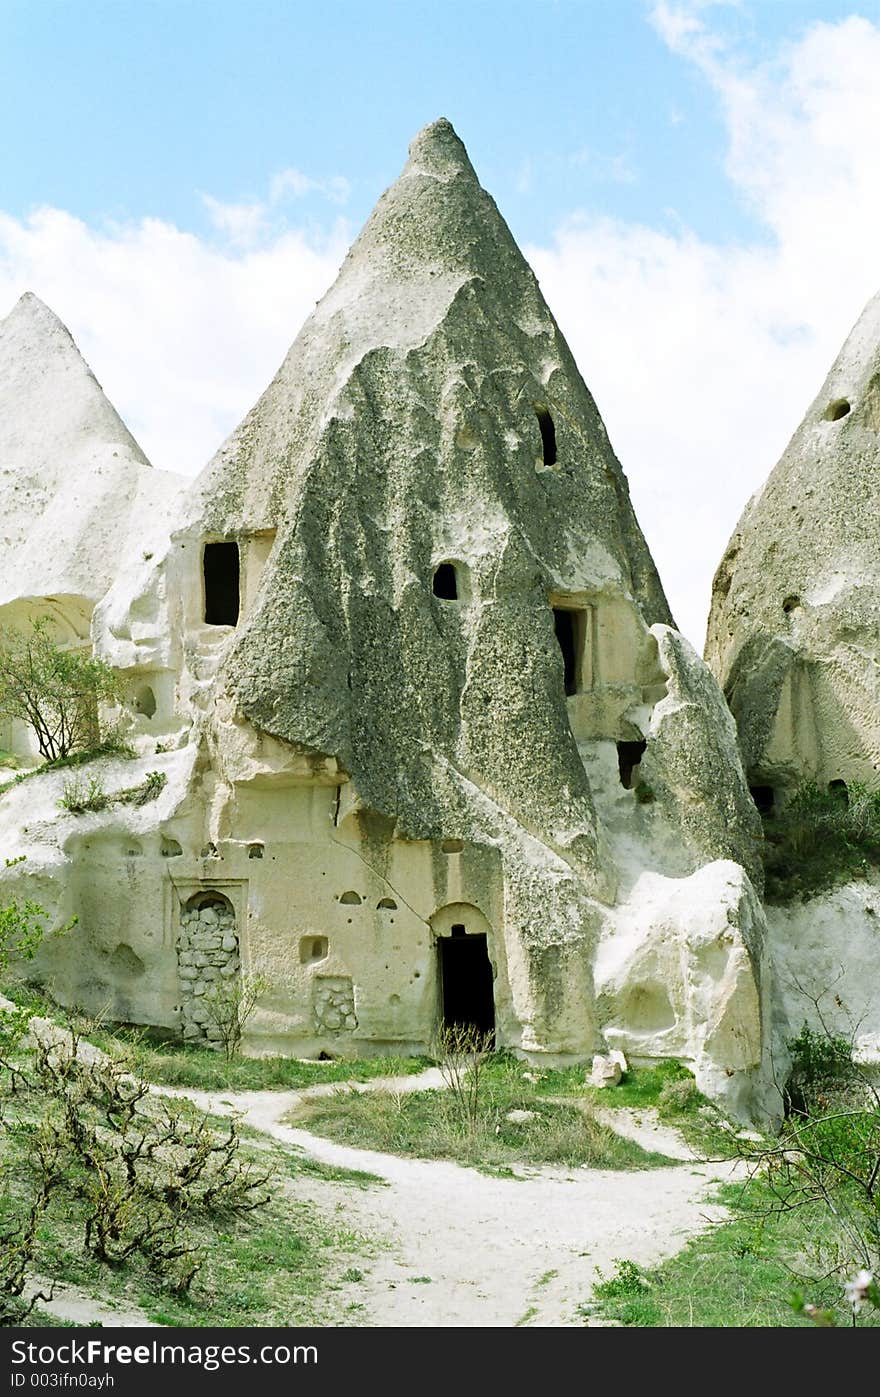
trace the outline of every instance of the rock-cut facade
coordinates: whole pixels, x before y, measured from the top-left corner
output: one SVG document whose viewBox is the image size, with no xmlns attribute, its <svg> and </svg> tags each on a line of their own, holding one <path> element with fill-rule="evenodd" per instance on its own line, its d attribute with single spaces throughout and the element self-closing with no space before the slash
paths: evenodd
<svg viewBox="0 0 880 1397">
<path fill-rule="evenodd" d="M 735 726 L 714 677 L 675 627 L 601 417 L 532 273 L 449 123 L 439 120 L 417 136 L 400 179 L 385 193 L 266 391 L 193 484 L 153 472 L 107 402 L 88 419 L 97 447 L 75 466 L 91 482 L 98 458 L 127 473 L 128 489 L 94 506 L 108 541 L 86 558 L 92 519 L 79 516 L 76 491 L 63 506 L 81 569 L 44 550 L 45 573 L 28 555 L 29 497 L 19 481 L 45 470 L 22 443 L 2 488 L 20 500 L 2 600 L 7 619 L 51 611 L 66 644 L 93 646 L 127 685 L 124 723 L 138 759 L 102 763 L 107 786 L 132 786 L 139 768 L 168 778 L 155 802 L 73 817 L 56 807 L 63 774 L 49 772 L 0 796 L 0 829 L 7 852 L 28 858 L 5 874 L 3 888 L 29 891 L 76 929 L 43 949 L 40 970 L 62 1001 L 201 1041 L 217 1041 L 207 1004 L 215 983 L 258 976 L 262 992 L 244 1033 L 246 1051 L 341 1055 L 426 1049 L 443 1025 L 470 1024 L 513 1052 L 542 1061 L 574 1061 L 617 1047 L 636 1060 L 685 1059 L 704 1088 L 742 1115 L 769 1110 L 769 986 L 761 896 L 760 825 L 738 754 Z M 67 334 L 33 299 L 12 312 L 36 341 Z M 71 472 L 46 476 L 42 520 Z M 67 336 L 83 389 L 98 389 Z M 20 728 L 5 737 L 27 759 L 27 733 Z M 18 371 L 7 353 L 0 337 L 0 375 Z M 139 502 L 152 489 L 149 529 Z"/>
</svg>

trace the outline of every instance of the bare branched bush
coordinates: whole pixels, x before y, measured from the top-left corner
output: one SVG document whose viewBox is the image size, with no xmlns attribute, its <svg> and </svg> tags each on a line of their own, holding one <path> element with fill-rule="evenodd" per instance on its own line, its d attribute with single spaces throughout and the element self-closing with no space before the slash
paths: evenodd
<svg viewBox="0 0 880 1397">
<path fill-rule="evenodd" d="M 38 1036 L 26 1069 L 18 1068 L 19 1081 L 40 1111 L 34 1113 L 26 1159 L 35 1221 L 29 1236 L 56 1192 L 76 1200 L 81 1207 L 83 1250 L 105 1264 L 119 1265 L 137 1255 L 176 1292 L 187 1291 L 203 1262 L 199 1247 L 185 1224 L 196 1217 L 246 1213 L 268 1202 L 271 1170 L 259 1170 L 241 1159 L 238 1125 L 233 1119 L 218 1127 L 188 1103 L 164 1101 L 127 1073 L 126 1065 L 94 1051 L 76 1031 Z M 22 1277 L 31 1259 L 22 1252 Z"/>
<path fill-rule="evenodd" d="M 269 981 L 263 976 L 244 976 L 236 974 L 215 981 L 203 997 L 211 1017 L 211 1023 L 221 1032 L 220 1045 L 227 1060 L 231 1060 L 239 1051 L 244 1030 L 260 998 L 269 989 Z"/>
<path fill-rule="evenodd" d="M 493 1050 L 494 1036 L 491 1032 L 484 1032 L 472 1025 L 457 1024 L 443 1026 L 438 1032 L 432 1044 L 432 1053 L 450 1093 L 450 1100 L 457 1122 L 464 1133 L 472 1137 L 477 1134 L 481 1121 L 483 1102 L 483 1068 Z"/>
</svg>

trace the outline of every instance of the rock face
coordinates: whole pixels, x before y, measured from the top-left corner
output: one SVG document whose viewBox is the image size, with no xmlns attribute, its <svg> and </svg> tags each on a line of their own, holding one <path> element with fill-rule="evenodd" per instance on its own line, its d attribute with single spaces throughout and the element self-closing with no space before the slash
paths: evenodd
<svg viewBox="0 0 880 1397">
<path fill-rule="evenodd" d="M 104 394 L 65 326 L 36 296 L 26 292 L 0 326 L 0 626 L 25 627 L 36 617 L 49 616 L 56 639 L 73 647 L 89 644 L 92 609 L 134 557 L 141 560 L 168 534 L 168 511 L 182 481 L 167 472 L 154 470 Z M 0 720 L 0 747 L 26 757 L 35 749 L 26 729 Z"/>
<path fill-rule="evenodd" d="M 880 511 L 875 507 L 880 491 L 880 295 L 870 302 L 843 348 L 819 394 L 763 489 L 748 503 L 715 577 L 706 655 L 727 696 L 736 720 L 748 779 L 767 802 L 806 778 L 824 785 L 839 780 L 880 784 Z"/>
<path fill-rule="evenodd" d="M 332 287 L 305 325 L 269 388 L 188 493 L 167 543 L 151 562 L 120 570 L 93 616 L 97 649 L 154 697 L 136 723 L 140 744 L 161 733 L 192 754 L 187 785 L 167 797 L 139 869 L 167 886 L 162 944 L 188 957 L 158 1021 L 206 1034 L 192 970 L 224 970 L 190 942 L 204 906 L 225 906 L 232 961 L 270 984 L 247 1031 L 254 1050 L 349 1052 L 423 1047 L 442 1024 L 466 1023 L 521 1053 L 588 1060 L 596 1049 L 641 1042 L 646 1056 L 683 1053 L 706 1084 L 745 1111 L 761 1104 L 763 921 L 748 875 L 759 882 L 759 821 L 746 789 L 731 721 L 711 673 L 675 630 L 606 431 L 534 278 L 448 122 L 436 122 L 415 139 L 404 174 L 379 202 Z M 640 1029 L 643 977 L 662 982 L 670 1021 Z M 658 945 L 649 971 L 637 953 L 639 939 Z M 694 894 L 709 931 L 687 912 Z"/>
<path fill-rule="evenodd" d="M 24 598 L 72 597 L 87 611 L 105 594 L 147 521 L 178 481 L 167 473 L 154 470 L 104 394 L 65 326 L 36 296 L 26 292 L 0 326 L 0 607 Z"/>
</svg>

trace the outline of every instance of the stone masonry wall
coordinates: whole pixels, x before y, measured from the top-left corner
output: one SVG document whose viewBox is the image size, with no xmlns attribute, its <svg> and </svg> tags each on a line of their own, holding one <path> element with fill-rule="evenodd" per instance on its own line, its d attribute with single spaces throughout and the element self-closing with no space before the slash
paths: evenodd
<svg viewBox="0 0 880 1397">
<path fill-rule="evenodd" d="M 201 900 L 200 905 L 188 905 L 181 913 L 177 946 L 183 1030 L 184 1039 L 195 1042 L 201 1040 L 220 1047 L 222 1039 L 221 1030 L 214 1024 L 206 997 L 218 980 L 223 981 L 240 974 L 239 946 L 234 909 L 220 896 L 211 900 Z"/>
</svg>

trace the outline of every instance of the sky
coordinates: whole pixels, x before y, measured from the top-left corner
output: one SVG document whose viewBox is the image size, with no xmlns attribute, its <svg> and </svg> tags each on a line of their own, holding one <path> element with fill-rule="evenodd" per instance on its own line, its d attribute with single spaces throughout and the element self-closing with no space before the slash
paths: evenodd
<svg viewBox="0 0 880 1397">
<path fill-rule="evenodd" d="M 382 190 L 399 175 L 414 133 L 441 114 L 451 119 L 530 263 L 602 413 L 678 624 L 701 650 L 713 573 L 748 498 L 762 484 L 815 395 L 853 323 L 880 282 L 880 0 L 369 0 L 0 0 L 0 316 L 31 289 L 64 319 L 114 404 L 156 466 L 195 473 L 262 392 Z"/>
</svg>

